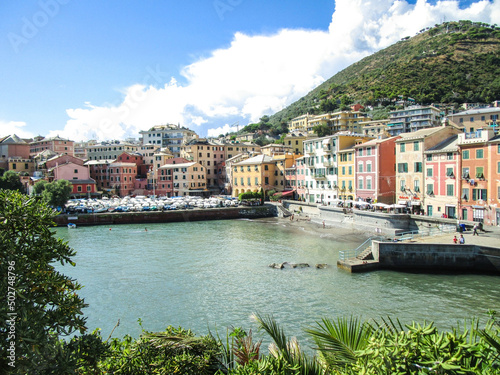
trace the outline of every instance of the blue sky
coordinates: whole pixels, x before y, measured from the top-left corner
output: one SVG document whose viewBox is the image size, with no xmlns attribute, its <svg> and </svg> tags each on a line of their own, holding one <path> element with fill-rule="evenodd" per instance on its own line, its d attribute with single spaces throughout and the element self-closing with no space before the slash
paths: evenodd
<svg viewBox="0 0 500 375">
<path fill-rule="evenodd" d="M 423 28 L 444 21 L 463 19 L 493 23 L 500 18 L 500 1 L 412 1 L 318 0 L 314 1 L 210 0 L 177 1 L 155 0 L 116 0 L 100 1 L 54 0 L 24 1 L 7 0 L 0 3 L 0 136 L 15 133 L 23 137 L 38 135 L 60 135 L 78 141 L 92 138 L 102 140 L 138 136 L 138 131 L 158 124 L 179 123 L 196 131 L 202 136 L 215 135 L 232 130 L 237 122 L 241 126 L 257 120 L 264 114 L 271 114 L 288 105 L 346 66 Z"/>
</svg>

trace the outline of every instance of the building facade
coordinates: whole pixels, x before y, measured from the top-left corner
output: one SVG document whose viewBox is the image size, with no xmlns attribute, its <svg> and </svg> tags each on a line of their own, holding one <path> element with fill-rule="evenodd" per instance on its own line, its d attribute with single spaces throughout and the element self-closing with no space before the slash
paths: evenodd
<svg viewBox="0 0 500 375">
<path fill-rule="evenodd" d="M 367 202 L 375 202 L 389 204 L 395 203 L 396 178 L 395 165 L 396 161 L 395 152 L 395 143 L 399 136 L 388 138 L 371 140 L 355 146 L 356 171 L 355 180 L 357 184 L 356 191 L 356 196 Z"/>
</svg>

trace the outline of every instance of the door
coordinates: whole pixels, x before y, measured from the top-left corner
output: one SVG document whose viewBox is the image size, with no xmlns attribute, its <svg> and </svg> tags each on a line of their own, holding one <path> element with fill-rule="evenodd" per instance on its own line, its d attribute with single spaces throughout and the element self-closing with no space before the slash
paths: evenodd
<svg viewBox="0 0 500 375">
<path fill-rule="evenodd" d="M 433 207 L 432 205 L 428 205 L 427 208 L 427 216 L 432 216 L 433 214 Z"/>
</svg>

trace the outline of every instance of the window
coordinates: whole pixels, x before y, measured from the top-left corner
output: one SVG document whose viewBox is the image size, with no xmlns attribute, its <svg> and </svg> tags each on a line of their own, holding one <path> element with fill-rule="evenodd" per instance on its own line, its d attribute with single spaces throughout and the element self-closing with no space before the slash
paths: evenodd
<svg viewBox="0 0 500 375">
<path fill-rule="evenodd" d="M 371 169 L 372 165 L 371 162 L 367 162 L 366 168 L 366 172 L 372 172 L 372 167 Z"/>
<path fill-rule="evenodd" d="M 259 185 L 259 178 L 257 177 L 255 177 L 255 184 L 256 186 Z"/>
<path fill-rule="evenodd" d="M 363 189 L 363 178 L 359 178 L 358 181 L 358 189 Z"/>
<path fill-rule="evenodd" d="M 487 189 L 472 189 L 472 200 L 476 201 L 477 200 L 482 200 L 486 201 L 487 199 Z"/>
<path fill-rule="evenodd" d="M 362 162 L 358 164 L 358 172 L 363 172 L 363 164 Z"/>
<path fill-rule="evenodd" d="M 248 185 L 251 185 L 251 177 L 248 177 L 247 180 Z"/>
<path fill-rule="evenodd" d="M 420 191 L 420 185 L 419 180 L 414 180 L 414 191 L 417 193 L 421 192 Z"/>
<path fill-rule="evenodd" d="M 483 167 L 476 167 L 476 178 L 480 179 L 484 178 Z"/>
<path fill-rule="evenodd" d="M 363 156 L 363 150 L 361 147 L 358 151 L 358 156 Z"/>
<path fill-rule="evenodd" d="M 447 196 L 454 196 L 454 185 L 452 184 L 447 184 L 446 186 Z"/>
<path fill-rule="evenodd" d="M 427 177 L 432 177 L 433 175 L 433 170 L 432 168 L 428 168 L 427 167 L 426 172 Z"/>
<path fill-rule="evenodd" d="M 242 186 L 244 186 L 244 178 L 242 177 L 241 176 L 240 181 Z"/>
<path fill-rule="evenodd" d="M 464 160 L 468 160 L 470 158 L 470 154 L 469 150 L 464 150 L 462 153 L 462 159 Z"/>
<path fill-rule="evenodd" d="M 476 152 L 476 159 L 482 159 L 483 157 L 483 149 L 477 149 Z"/>
<path fill-rule="evenodd" d="M 415 172 L 422 172 L 422 162 L 415 162 L 414 164 L 414 168 Z"/>
<path fill-rule="evenodd" d="M 414 151 L 419 151 L 419 142 L 417 141 L 416 140 L 413 144 L 414 148 Z"/>
<path fill-rule="evenodd" d="M 408 164 L 406 163 L 398 163 L 398 172 L 401 173 L 407 173 L 408 171 Z"/>
<path fill-rule="evenodd" d="M 453 153 L 447 153 L 447 160 L 453 160 Z"/>
<path fill-rule="evenodd" d="M 268 168 L 268 165 L 265 165 L 264 167 L 264 171 L 265 169 L 267 172 Z"/>
<path fill-rule="evenodd" d="M 349 166 L 348 169 L 348 175 L 352 175 L 352 166 Z"/>
<path fill-rule="evenodd" d="M 406 187 L 405 180 L 400 180 L 400 189 L 403 193 L 406 189 Z"/>
<path fill-rule="evenodd" d="M 470 195 L 469 190 L 469 188 L 463 188 L 462 190 L 462 194 L 461 198 L 466 201 L 468 200 Z"/>
<path fill-rule="evenodd" d="M 427 188 L 426 191 L 428 195 L 433 195 L 434 193 L 434 184 L 427 184 Z"/>
<path fill-rule="evenodd" d="M 449 177 L 454 177 L 454 174 L 452 166 L 451 168 L 446 168 L 446 176 Z"/>
<path fill-rule="evenodd" d="M 400 146 L 400 151 L 401 153 L 405 152 L 405 143 L 401 143 Z"/>
<path fill-rule="evenodd" d="M 426 161 L 430 162 L 431 160 L 432 162 L 432 155 L 426 155 Z"/>
<path fill-rule="evenodd" d="M 343 166 L 342 169 L 342 175 L 345 175 L 345 166 Z"/>
<path fill-rule="evenodd" d="M 463 168 L 462 169 L 462 178 L 465 179 L 469 179 L 470 177 L 469 172 L 469 168 L 467 167 Z"/>
<path fill-rule="evenodd" d="M 82 192 L 82 186 L 77 186 L 77 190 L 78 192 Z"/>
<path fill-rule="evenodd" d="M 500 162 L 497 162 L 497 173 L 499 173 L 500 175 Z"/>
<path fill-rule="evenodd" d="M 265 184 L 268 185 L 269 183 L 269 178 L 267 177 L 265 177 Z"/>
<path fill-rule="evenodd" d="M 367 151 L 367 156 L 371 156 L 371 151 L 372 151 L 371 147 L 369 147 L 365 150 Z"/>
<path fill-rule="evenodd" d="M 366 181 L 366 189 L 372 189 L 372 180 L 369 176 Z"/>
</svg>

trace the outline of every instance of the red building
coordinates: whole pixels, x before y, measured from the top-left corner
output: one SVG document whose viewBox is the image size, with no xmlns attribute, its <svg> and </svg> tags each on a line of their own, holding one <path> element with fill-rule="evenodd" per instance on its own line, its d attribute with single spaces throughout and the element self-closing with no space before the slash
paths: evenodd
<svg viewBox="0 0 500 375">
<path fill-rule="evenodd" d="M 395 203 L 396 178 L 395 177 L 395 141 L 401 137 L 398 136 L 389 138 L 372 140 L 355 146 L 355 166 L 361 162 L 364 167 L 361 173 L 359 168 L 355 168 L 355 182 L 361 178 L 364 182 L 362 189 L 358 188 L 356 190 L 357 197 L 369 202 L 376 202 L 390 204 Z"/>
</svg>

